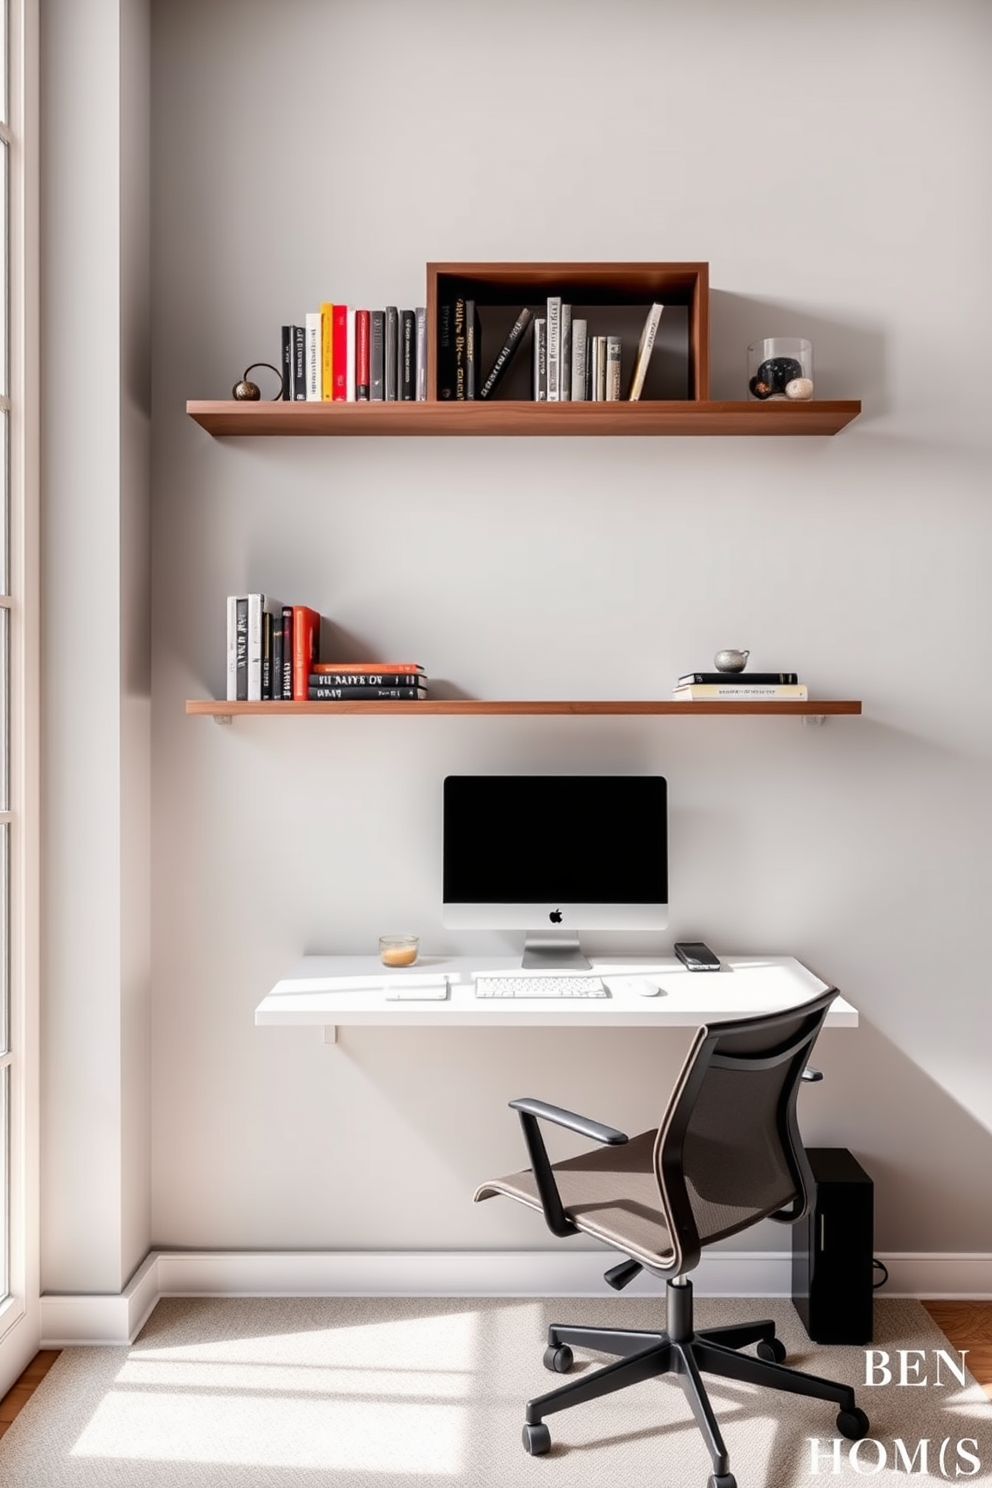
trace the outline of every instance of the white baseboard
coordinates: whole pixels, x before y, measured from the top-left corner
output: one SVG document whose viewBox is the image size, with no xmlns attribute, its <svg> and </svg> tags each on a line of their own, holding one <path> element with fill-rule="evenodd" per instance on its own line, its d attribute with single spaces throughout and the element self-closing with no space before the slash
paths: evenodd
<svg viewBox="0 0 992 1488">
<path fill-rule="evenodd" d="M 614 1251 L 596 1251 L 370 1253 L 300 1252 L 150 1252 L 120 1295 L 46 1294 L 41 1299 L 42 1348 L 75 1345 L 125 1345 L 134 1340 L 159 1298 L 173 1296 L 588 1296 L 613 1295 L 602 1274 L 617 1259 Z M 882 1295 L 936 1299 L 992 1300 L 992 1254 L 891 1254 L 879 1256 L 890 1273 Z M 786 1297 L 791 1295 L 791 1252 L 739 1252 L 714 1250 L 708 1253 L 692 1277 L 697 1296 Z M 661 1290 L 660 1280 L 641 1274 L 627 1294 Z"/>
</svg>

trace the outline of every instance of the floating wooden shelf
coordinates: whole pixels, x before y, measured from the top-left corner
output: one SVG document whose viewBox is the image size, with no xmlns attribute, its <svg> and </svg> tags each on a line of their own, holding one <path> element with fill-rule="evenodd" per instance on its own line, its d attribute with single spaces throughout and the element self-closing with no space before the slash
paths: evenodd
<svg viewBox="0 0 992 1488">
<path fill-rule="evenodd" d="M 728 702 L 714 701 L 597 700 L 593 701 L 536 700 L 492 701 L 469 699 L 408 701 L 388 700 L 365 702 L 226 701 L 193 699 L 186 702 L 186 714 L 229 718 L 259 715 L 347 714 L 351 715 L 400 714 L 424 716 L 515 715 L 698 715 L 702 714 L 800 716 L 861 715 L 862 703 L 856 700 L 781 700 Z"/>
<path fill-rule="evenodd" d="M 189 416 L 214 437 L 281 436 L 496 436 L 791 436 L 834 435 L 860 414 L 860 400 L 813 400 L 808 402 L 692 401 L 587 402 L 549 404 L 530 401 L 456 402 L 239 402 L 232 399 L 220 401 L 189 401 L 185 407 Z"/>
</svg>

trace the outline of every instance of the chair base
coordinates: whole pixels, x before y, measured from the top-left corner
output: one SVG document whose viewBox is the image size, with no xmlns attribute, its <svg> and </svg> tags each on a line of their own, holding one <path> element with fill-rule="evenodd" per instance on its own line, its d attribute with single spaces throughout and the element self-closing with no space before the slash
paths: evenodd
<svg viewBox="0 0 992 1488">
<path fill-rule="evenodd" d="M 867 1416 L 856 1405 L 852 1387 L 783 1366 L 784 1350 L 776 1338 L 774 1321 L 766 1320 L 694 1331 L 692 1317 L 692 1287 L 688 1279 L 667 1282 L 668 1331 L 607 1329 L 554 1324 L 548 1330 L 547 1366 L 563 1373 L 571 1366 L 571 1344 L 616 1355 L 614 1362 L 534 1399 L 526 1407 L 524 1446 L 530 1453 L 544 1453 L 551 1445 L 543 1417 L 658 1376 L 674 1374 L 683 1388 L 710 1455 L 715 1488 L 734 1488 L 727 1451 L 701 1376 L 702 1372 L 832 1402 L 838 1406 L 837 1429 L 852 1441 L 862 1438 L 870 1428 Z M 762 1357 L 738 1352 L 749 1344 L 758 1344 Z"/>
</svg>

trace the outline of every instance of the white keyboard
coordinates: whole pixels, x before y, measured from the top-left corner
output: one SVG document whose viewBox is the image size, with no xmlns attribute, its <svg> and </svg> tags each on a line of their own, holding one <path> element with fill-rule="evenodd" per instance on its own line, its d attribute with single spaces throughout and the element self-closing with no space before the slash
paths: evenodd
<svg viewBox="0 0 992 1488">
<path fill-rule="evenodd" d="M 528 975 L 480 975 L 475 978 L 475 996 L 479 998 L 607 998 L 610 994 L 599 977 L 584 975 L 566 975 L 558 976 L 545 973 Z"/>
</svg>

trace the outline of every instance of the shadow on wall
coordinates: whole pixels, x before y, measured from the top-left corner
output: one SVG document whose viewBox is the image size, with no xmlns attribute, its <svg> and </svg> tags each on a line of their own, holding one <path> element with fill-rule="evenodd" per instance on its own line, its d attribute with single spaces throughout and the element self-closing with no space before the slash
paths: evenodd
<svg viewBox="0 0 992 1488">
<path fill-rule="evenodd" d="M 750 343 L 771 336 L 803 336 L 813 342 L 815 397 L 826 399 L 861 398 L 865 412 L 876 416 L 890 411 L 887 397 L 885 340 L 880 326 L 842 320 L 835 312 L 827 316 L 794 303 L 766 300 L 710 289 L 710 397 L 715 400 L 747 398 L 747 348 Z"/>
</svg>

